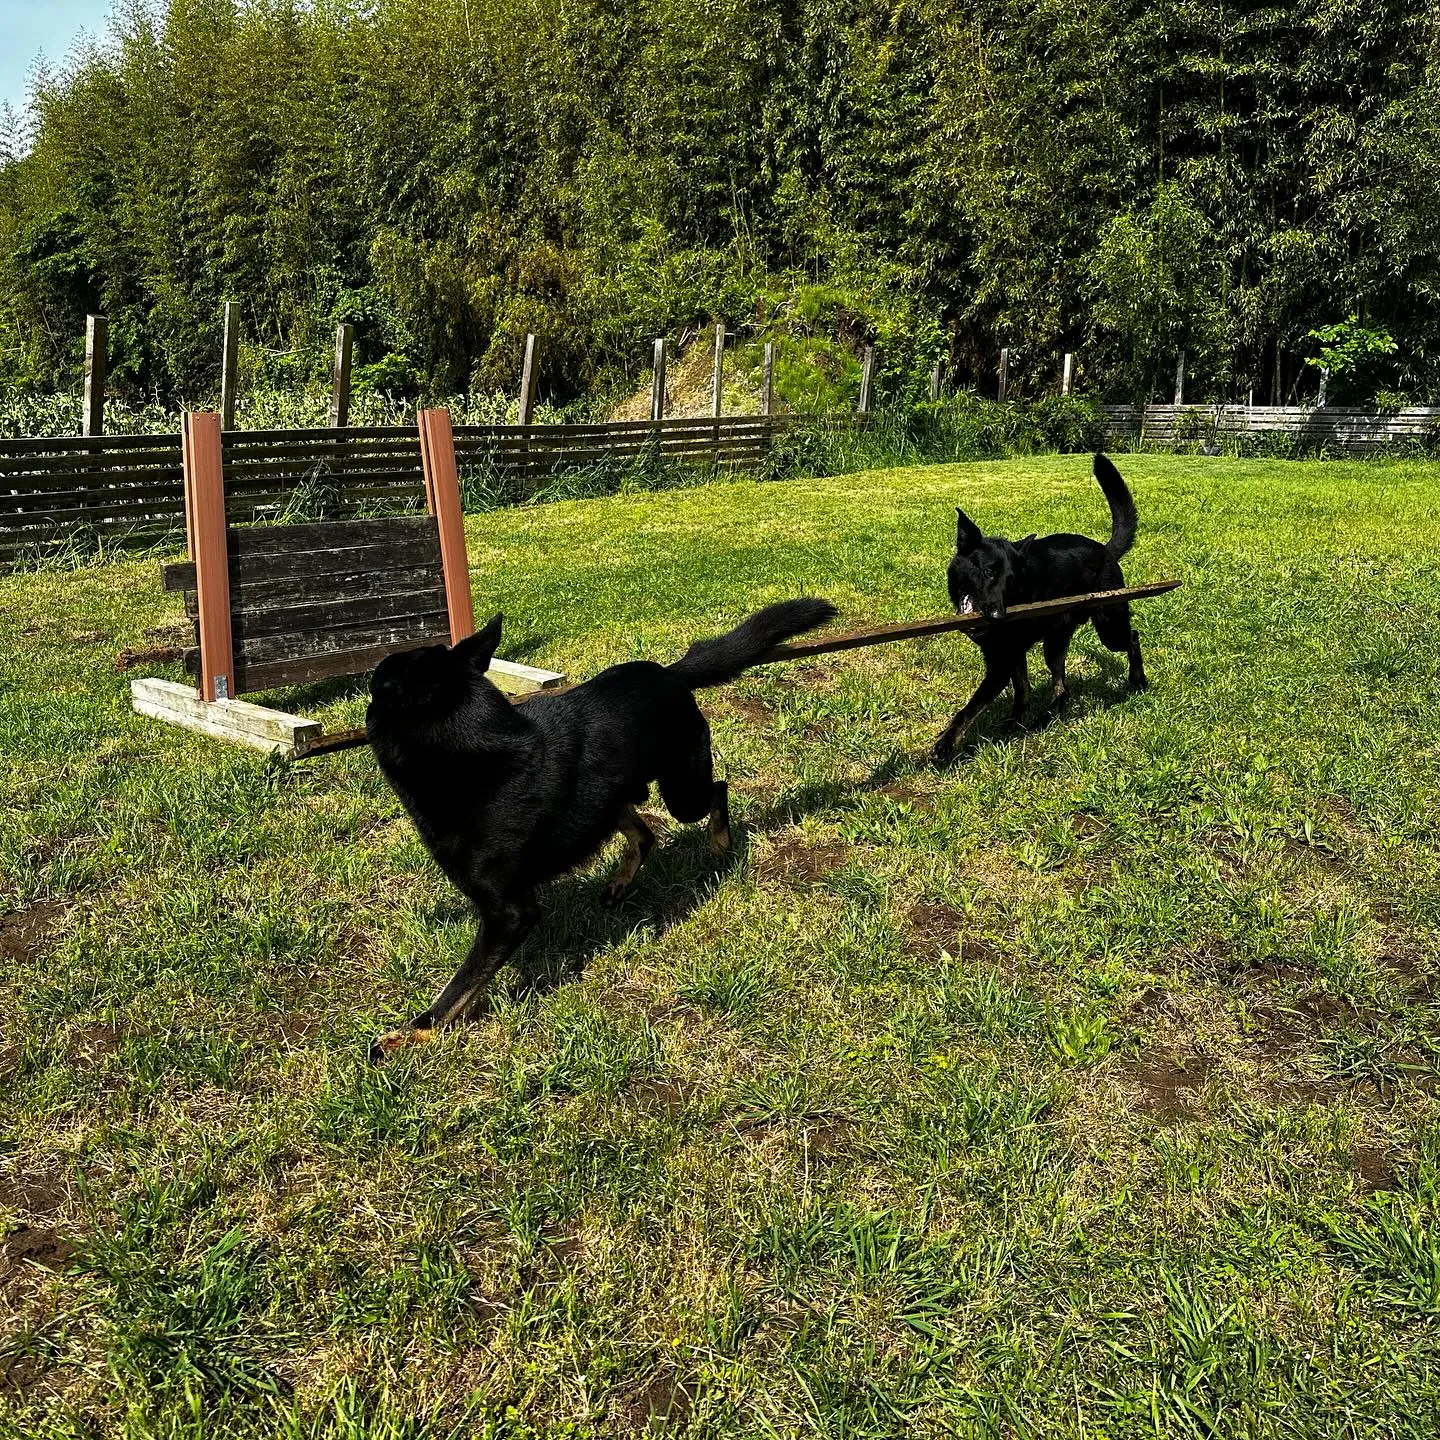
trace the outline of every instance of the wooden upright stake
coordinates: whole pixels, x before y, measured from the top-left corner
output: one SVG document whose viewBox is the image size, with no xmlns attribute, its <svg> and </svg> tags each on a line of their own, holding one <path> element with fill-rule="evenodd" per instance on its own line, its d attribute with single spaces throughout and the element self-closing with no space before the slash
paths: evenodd
<svg viewBox="0 0 1440 1440">
<path fill-rule="evenodd" d="M 104 396 L 106 380 L 108 323 L 105 316 L 91 314 L 87 319 L 84 393 L 81 432 L 82 436 L 101 436 L 104 432 Z"/>
<path fill-rule="evenodd" d="M 185 412 L 182 417 L 182 451 L 190 554 L 196 568 L 200 662 L 199 691 L 202 701 L 234 699 L 234 666 L 228 566 L 228 544 L 223 479 L 220 416 L 213 412 Z"/>
<path fill-rule="evenodd" d="M 223 342 L 220 411 L 220 426 L 223 431 L 234 430 L 237 381 L 238 349 L 240 321 L 239 306 L 236 302 L 226 302 L 224 308 Z"/>
<path fill-rule="evenodd" d="M 1072 393 L 1074 374 L 1074 354 L 1067 352 L 1064 356 L 1061 394 L 1066 397 Z"/>
<path fill-rule="evenodd" d="M 1180 350 L 1178 357 L 1175 380 L 1175 387 L 1174 404 L 1178 407 L 1184 405 L 1184 391 L 1186 372 L 1186 358 L 1184 350 Z"/>
<path fill-rule="evenodd" d="M 762 378 L 762 413 L 768 416 L 774 413 L 774 368 L 775 350 L 773 341 L 768 341 L 764 344 Z"/>
<path fill-rule="evenodd" d="M 722 389 L 723 363 L 726 329 L 723 322 L 714 326 L 714 345 L 712 387 L 712 416 L 719 419 L 722 414 Z"/>
<path fill-rule="evenodd" d="M 535 333 L 527 333 L 525 344 L 518 412 L 518 424 L 525 426 L 532 424 L 535 399 L 538 382 L 538 343 Z"/>
<path fill-rule="evenodd" d="M 943 381 L 943 362 L 937 358 L 932 370 L 930 380 L 930 400 L 935 401 L 940 400 Z"/>
<path fill-rule="evenodd" d="M 329 420 L 330 428 L 343 428 L 348 425 L 349 415 L 353 340 L 354 336 L 354 325 L 340 322 L 337 326 L 332 374 L 332 393 Z"/>
<path fill-rule="evenodd" d="M 1326 407 L 1328 383 L 1330 371 L 1328 367 L 1321 367 L 1317 402 L 1318 408 Z"/>
<path fill-rule="evenodd" d="M 449 412 L 443 409 L 421 410 L 418 415 L 421 454 L 428 509 L 436 517 L 452 645 L 474 633 L 474 618 L 452 426 Z"/>
<path fill-rule="evenodd" d="M 998 377 L 998 391 L 997 398 L 1001 403 L 1007 399 L 1008 385 L 1009 355 L 1008 347 L 1001 348 L 1000 355 Z"/>
<path fill-rule="evenodd" d="M 873 406 L 873 390 L 875 366 L 875 346 L 867 345 L 864 352 L 859 399 L 857 407 L 858 413 L 869 414 Z"/>
<path fill-rule="evenodd" d="M 651 418 L 654 422 L 663 419 L 665 411 L 666 361 L 666 342 L 664 338 L 658 338 L 654 341 L 653 354 L 652 395 Z"/>
</svg>

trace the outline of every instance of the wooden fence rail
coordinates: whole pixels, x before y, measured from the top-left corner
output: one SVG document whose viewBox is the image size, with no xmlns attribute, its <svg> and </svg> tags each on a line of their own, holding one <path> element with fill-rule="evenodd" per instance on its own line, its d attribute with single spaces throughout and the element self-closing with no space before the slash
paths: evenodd
<svg viewBox="0 0 1440 1440">
<path fill-rule="evenodd" d="M 1440 441 L 1440 407 L 1413 406 L 1387 415 L 1352 407 L 1337 407 L 1154 404 L 1104 407 L 1111 438 L 1132 441 L 1139 439 L 1164 447 L 1180 441 L 1266 433 L 1289 435 L 1307 443 L 1343 454 L 1366 454 L 1391 445 Z"/>
<path fill-rule="evenodd" d="M 52 548 L 68 539 L 146 541 L 181 531 L 184 516 L 180 436 L 168 434 L 0 439 L 0 564 Z M 337 519 L 422 510 L 424 494 L 419 435 L 414 427 L 350 428 L 227 432 L 223 435 L 227 515 L 232 524 L 274 519 L 303 501 Z M 800 417 L 755 415 L 550 426 L 456 426 L 455 448 L 462 475 L 488 471 L 532 489 L 560 470 L 598 464 L 630 465 L 646 458 L 728 470 L 754 467 L 762 461 L 778 436 Z"/>
</svg>

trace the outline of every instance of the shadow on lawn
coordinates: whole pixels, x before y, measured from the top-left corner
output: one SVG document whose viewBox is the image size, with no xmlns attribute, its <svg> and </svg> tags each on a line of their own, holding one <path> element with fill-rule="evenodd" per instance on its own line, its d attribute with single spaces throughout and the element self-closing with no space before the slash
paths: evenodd
<svg viewBox="0 0 1440 1440">
<path fill-rule="evenodd" d="M 1135 697 L 1128 685 L 1128 669 L 1124 658 L 1104 652 L 1093 657 L 1103 674 L 1084 678 L 1071 672 L 1068 702 L 1057 708 L 1044 699 L 1033 701 L 1027 719 L 1018 727 L 1010 720 L 1010 697 L 1002 694 L 973 727 L 945 772 L 952 774 L 988 744 L 1008 744 L 1026 735 L 1038 734 L 1066 718 L 1076 719 L 1117 706 Z M 850 808 L 868 794 L 882 791 L 907 777 L 926 773 L 930 768 L 929 754 L 892 751 L 867 777 L 857 780 L 834 779 L 783 790 L 747 822 L 750 831 L 763 832 L 783 828 L 812 813 Z M 969 696 L 961 695 L 956 708 Z"/>
<path fill-rule="evenodd" d="M 603 907 L 600 899 L 611 877 L 608 869 L 592 875 L 566 877 L 541 890 L 542 918 L 514 961 L 521 993 L 547 993 L 581 974 L 588 962 L 642 928 L 657 937 L 684 921 L 714 895 L 723 879 L 743 858 L 745 842 L 742 828 L 735 827 L 735 849 L 721 861 L 710 852 L 707 827 L 670 821 L 623 902 L 612 910 Z"/>
</svg>

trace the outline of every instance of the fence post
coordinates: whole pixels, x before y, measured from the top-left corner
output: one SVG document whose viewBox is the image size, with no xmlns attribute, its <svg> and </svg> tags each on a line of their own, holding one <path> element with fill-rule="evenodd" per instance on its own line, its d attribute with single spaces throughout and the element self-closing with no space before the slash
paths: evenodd
<svg viewBox="0 0 1440 1440">
<path fill-rule="evenodd" d="M 652 395 L 651 414 L 652 421 L 659 421 L 664 418 L 665 408 L 666 363 L 666 342 L 664 338 L 658 338 L 654 341 L 653 354 Z"/>
<path fill-rule="evenodd" d="M 997 399 L 1001 402 L 1006 401 L 1008 390 L 1009 353 L 1008 347 L 1003 347 L 1000 352 L 998 375 L 998 382 Z"/>
<path fill-rule="evenodd" d="M 237 302 L 226 302 L 224 308 L 223 342 L 220 409 L 220 426 L 223 431 L 234 430 L 237 377 L 239 327 L 240 323 L 239 306 Z"/>
<path fill-rule="evenodd" d="M 867 414 L 871 412 L 873 404 L 873 389 L 876 351 L 874 345 L 867 345 L 864 352 L 859 400 L 856 411 L 861 414 Z"/>
<path fill-rule="evenodd" d="M 206 701 L 233 699 L 235 681 L 220 417 L 213 413 L 185 411 L 182 415 L 181 442 L 190 558 L 195 563 L 200 661 L 199 696 Z"/>
<path fill-rule="evenodd" d="M 329 419 L 330 428 L 345 428 L 349 423 L 350 391 L 354 326 L 348 323 L 341 323 L 337 326 L 332 374 L 332 392 Z"/>
<path fill-rule="evenodd" d="M 1317 403 L 1318 408 L 1326 407 L 1329 372 L 1329 367 L 1322 367 L 1320 371 L 1319 385 Z"/>
<path fill-rule="evenodd" d="M 722 414 L 722 394 L 723 360 L 726 328 L 722 321 L 714 326 L 714 347 L 712 389 L 712 417 L 719 419 Z"/>
<path fill-rule="evenodd" d="M 774 413 L 774 341 L 767 341 L 764 346 L 762 380 L 762 413 L 768 416 Z"/>
<path fill-rule="evenodd" d="M 81 436 L 101 436 L 104 432 L 104 394 L 106 381 L 108 321 L 103 315 L 89 315 L 87 319 L 84 393 L 81 426 Z"/>
<path fill-rule="evenodd" d="M 935 401 L 940 400 L 943 381 L 943 368 L 942 361 L 937 359 L 932 370 L 930 380 L 930 400 Z"/>
<path fill-rule="evenodd" d="M 1074 357 L 1073 353 L 1068 352 L 1064 355 L 1061 392 L 1062 396 L 1069 396 L 1072 392 L 1074 376 Z"/>
<path fill-rule="evenodd" d="M 1178 356 L 1175 381 L 1174 406 L 1179 407 L 1184 405 L 1184 389 L 1186 373 L 1186 358 L 1185 351 L 1181 350 Z"/>
<path fill-rule="evenodd" d="M 535 333 L 527 333 L 524 352 L 518 412 L 518 425 L 527 426 L 533 423 L 533 415 L 536 392 L 538 387 L 538 341 Z"/>
</svg>

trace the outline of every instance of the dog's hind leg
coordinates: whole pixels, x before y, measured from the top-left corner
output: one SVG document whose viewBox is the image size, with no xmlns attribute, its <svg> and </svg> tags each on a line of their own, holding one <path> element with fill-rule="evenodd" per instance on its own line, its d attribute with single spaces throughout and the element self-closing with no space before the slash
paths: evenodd
<svg viewBox="0 0 1440 1440">
<path fill-rule="evenodd" d="M 1126 654 L 1129 662 L 1128 682 L 1132 690 L 1145 690 L 1149 684 L 1144 668 L 1139 637 L 1132 624 L 1129 603 L 1125 602 L 1096 612 L 1093 618 L 1094 627 L 1102 643 L 1113 652 Z"/>
<path fill-rule="evenodd" d="M 612 908 L 621 902 L 635 878 L 643 862 L 655 844 L 655 835 L 633 806 L 627 806 L 618 827 L 627 845 L 617 873 L 601 896 L 601 905 Z"/>
<path fill-rule="evenodd" d="M 978 717 L 1012 680 L 1011 670 L 997 661 L 993 663 L 987 659 L 987 671 L 975 693 L 962 709 L 955 715 L 946 729 L 936 741 L 931 751 L 931 762 L 940 768 L 952 762 L 958 743 Z"/>
<path fill-rule="evenodd" d="M 532 893 L 521 903 L 499 908 L 488 920 L 483 911 L 475 938 L 466 958 L 432 1004 L 405 1027 L 388 1032 L 372 1043 L 369 1054 L 373 1064 L 385 1054 L 406 1045 L 425 1043 L 431 1040 L 436 1030 L 461 1018 L 493 976 L 520 945 L 538 918 L 538 905 Z"/>
</svg>

